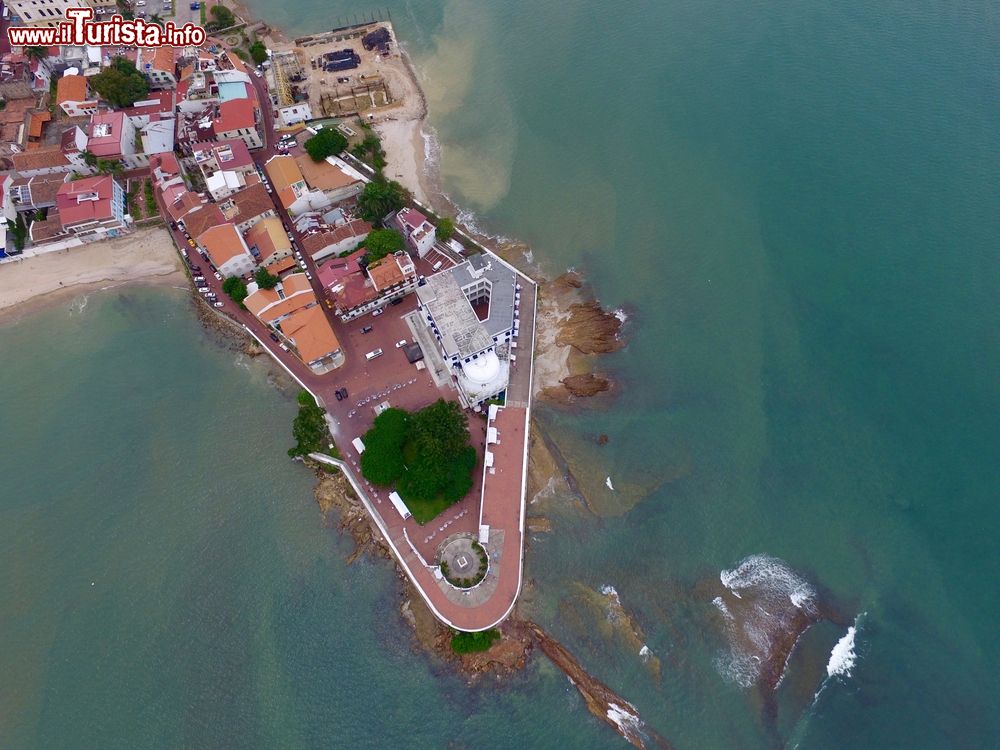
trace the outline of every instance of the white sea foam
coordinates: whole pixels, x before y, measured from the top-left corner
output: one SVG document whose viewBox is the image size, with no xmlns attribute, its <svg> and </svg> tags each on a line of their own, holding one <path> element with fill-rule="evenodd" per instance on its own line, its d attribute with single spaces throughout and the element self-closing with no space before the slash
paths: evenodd
<svg viewBox="0 0 1000 750">
<path fill-rule="evenodd" d="M 620 599 L 618 593 L 614 587 L 610 585 L 606 584 L 601 586 L 599 590 L 601 594 L 606 596 L 612 599 L 616 602 L 620 603 Z"/>
<path fill-rule="evenodd" d="M 850 676 L 856 661 L 855 644 L 855 627 L 851 626 L 846 633 L 833 648 L 827 667 L 827 672 L 829 676 L 839 675 Z"/>
<path fill-rule="evenodd" d="M 628 317 L 625 311 L 621 308 L 617 308 L 611 312 L 623 325 L 627 321 Z"/>
<path fill-rule="evenodd" d="M 725 617 L 731 620 L 733 617 L 722 596 L 713 598 L 713 603 Z"/>
<path fill-rule="evenodd" d="M 648 645 L 644 644 L 640 649 L 639 654 L 641 658 L 642 658 L 644 662 L 648 660 L 652 654 L 651 650 L 649 649 Z"/>
<path fill-rule="evenodd" d="M 720 582 L 737 597 L 742 598 L 740 593 L 752 589 L 762 589 L 767 595 L 763 601 L 771 599 L 771 593 L 783 593 L 795 607 L 811 611 L 815 601 L 816 592 L 812 586 L 797 574 L 781 560 L 767 555 L 753 555 L 746 558 L 734 569 L 720 571 Z"/>
<path fill-rule="evenodd" d="M 851 676 L 857 660 L 856 643 L 857 630 L 860 625 L 861 618 L 867 613 L 862 612 L 855 619 L 854 624 L 849 627 L 846 633 L 833 648 L 827 666 L 827 673 L 829 677 L 838 676 L 845 678 Z"/>
<path fill-rule="evenodd" d="M 641 736 L 642 728 L 643 724 L 634 707 L 630 704 L 626 703 L 625 708 L 613 703 L 609 703 L 607 714 L 607 718 L 618 727 L 624 736 L 629 737 Z"/>
<path fill-rule="evenodd" d="M 609 475 L 606 479 L 605 483 L 609 490 L 614 491 L 615 491 L 615 489 L 612 483 L 610 476 Z"/>
</svg>

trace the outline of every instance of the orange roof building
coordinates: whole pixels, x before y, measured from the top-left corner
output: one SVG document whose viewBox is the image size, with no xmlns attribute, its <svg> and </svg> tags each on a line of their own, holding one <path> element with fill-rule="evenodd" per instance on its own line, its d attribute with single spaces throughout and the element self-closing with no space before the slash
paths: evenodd
<svg viewBox="0 0 1000 750">
<path fill-rule="evenodd" d="M 97 106 L 96 98 L 88 98 L 88 87 L 86 77 L 79 75 L 64 75 L 57 81 L 56 92 L 56 102 L 68 116 L 74 117 L 95 114 Z"/>
<path fill-rule="evenodd" d="M 248 230 L 245 235 L 245 240 L 252 253 L 257 256 L 262 264 L 268 264 L 292 255 L 291 243 L 284 229 L 281 220 L 276 217 L 269 217 L 259 221 Z"/>
<path fill-rule="evenodd" d="M 215 268 L 224 276 L 241 276 L 251 272 L 256 266 L 254 258 L 236 227 L 228 222 L 211 227 L 196 237 L 197 244 L 204 249 Z"/>
</svg>

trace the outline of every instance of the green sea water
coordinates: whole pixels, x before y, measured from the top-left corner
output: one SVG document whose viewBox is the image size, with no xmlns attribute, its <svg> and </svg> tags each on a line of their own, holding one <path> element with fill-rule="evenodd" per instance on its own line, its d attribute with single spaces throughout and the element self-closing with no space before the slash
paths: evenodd
<svg viewBox="0 0 1000 750">
<path fill-rule="evenodd" d="M 478 3 L 429 0 L 391 4 L 392 17 L 425 82 L 446 191 L 487 231 L 527 241 L 543 274 L 582 270 L 603 302 L 627 313 L 628 347 L 600 363 L 619 383 L 611 405 L 572 413 L 541 409 L 538 417 L 576 469 L 596 513 L 559 494 L 540 497 L 531 510 L 553 519 L 554 532 L 530 540 L 524 608 L 679 748 L 995 747 L 1000 745 L 997 621 L 1000 358 L 998 18 L 995 4 L 815 3 Z M 468 686 L 410 648 L 391 569 L 366 559 L 345 567 L 350 543 L 323 526 L 310 495 L 310 477 L 283 457 L 294 405 L 261 368 L 206 338 L 179 293 L 137 290 L 98 294 L 0 329 L 5 492 L 0 507 L 0 638 L 0 747 L 617 747 L 623 743 L 588 714 L 568 682 L 542 659 L 504 686 Z M 791 577 L 834 615 L 801 638 L 777 694 L 777 719 L 764 719 L 758 691 L 740 684 L 741 653 L 715 598 L 737 604 L 719 577 L 751 555 L 762 589 L 784 592 Z M 294 0 L 258 10 L 269 21 L 301 33 L 368 9 L 352 4 Z M 614 589 L 661 666 L 660 678 L 581 591 Z M 830 677 L 831 651 L 854 625 L 854 666 Z"/>
</svg>

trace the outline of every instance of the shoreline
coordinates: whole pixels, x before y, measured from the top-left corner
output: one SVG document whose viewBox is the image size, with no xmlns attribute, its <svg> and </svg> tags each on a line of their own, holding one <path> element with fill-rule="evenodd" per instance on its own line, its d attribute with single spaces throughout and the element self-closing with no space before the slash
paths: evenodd
<svg viewBox="0 0 1000 750">
<path fill-rule="evenodd" d="M 182 269 L 178 255 L 166 230 L 156 228 L 137 231 L 125 237 L 92 243 L 0 264 L 0 311 L 8 322 L 76 295 L 129 285 L 170 286 L 189 286 L 189 280 Z"/>
</svg>

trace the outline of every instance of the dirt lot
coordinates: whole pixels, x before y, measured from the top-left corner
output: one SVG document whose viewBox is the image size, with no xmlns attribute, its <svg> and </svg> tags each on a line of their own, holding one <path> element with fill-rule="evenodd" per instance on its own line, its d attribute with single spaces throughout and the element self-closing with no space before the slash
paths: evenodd
<svg viewBox="0 0 1000 750">
<path fill-rule="evenodd" d="M 287 61 L 283 65 L 289 84 L 306 90 L 315 117 L 333 116 L 338 117 L 361 114 L 376 122 L 391 116 L 396 119 L 417 119 L 423 116 L 425 107 L 421 93 L 412 73 L 395 42 L 395 34 L 389 22 L 379 22 L 370 25 L 341 31 L 301 37 L 289 43 L 276 43 L 273 48 L 276 53 L 293 52 L 296 62 Z M 349 70 L 326 72 L 322 66 L 322 57 L 327 53 L 351 48 L 361 59 L 359 67 Z M 385 56 L 364 49 L 360 38 L 380 26 L 388 27 L 392 36 L 389 54 Z M 300 71 L 305 81 L 292 81 L 295 73 Z"/>
</svg>

